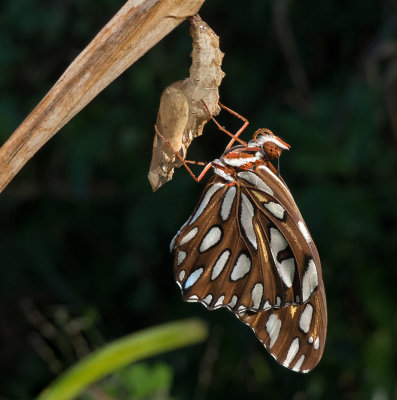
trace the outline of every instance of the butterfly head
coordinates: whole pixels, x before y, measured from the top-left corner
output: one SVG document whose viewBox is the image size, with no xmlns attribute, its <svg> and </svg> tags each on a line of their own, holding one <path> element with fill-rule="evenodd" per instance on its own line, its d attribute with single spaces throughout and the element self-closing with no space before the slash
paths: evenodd
<svg viewBox="0 0 397 400">
<path fill-rule="evenodd" d="M 290 150 L 290 145 L 285 142 L 278 137 L 273 134 L 269 129 L 263 128 L 257 130 L 254 134 L 253 139 L 256 144 L 261 147 L 264 154 L 269 159 L 279 158 L 283 150 Z"/>
</svg>

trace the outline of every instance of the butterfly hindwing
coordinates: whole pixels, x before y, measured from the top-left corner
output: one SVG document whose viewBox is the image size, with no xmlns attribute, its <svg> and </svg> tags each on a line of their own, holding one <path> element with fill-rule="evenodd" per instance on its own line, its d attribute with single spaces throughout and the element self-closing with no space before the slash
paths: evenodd
<svg viewBox="0 0 397 400">
<path fill-rule="evenodd" d="M 236 314 L 240 320 L 251 327 L 257 337 L 264 345 L 269 352 L 280 364 L 297 372 L 308 372 L 315 367 L 321 358 L 324 350 L 327 322 L 326 303 L 323 284 L 321 282 L 318 290 L 310 298 L 306 303 L 297 305 L 290 305 L 280 309 L 271 309 L 255 313 L 249 312 L 242 314 Z"/>
</svg>

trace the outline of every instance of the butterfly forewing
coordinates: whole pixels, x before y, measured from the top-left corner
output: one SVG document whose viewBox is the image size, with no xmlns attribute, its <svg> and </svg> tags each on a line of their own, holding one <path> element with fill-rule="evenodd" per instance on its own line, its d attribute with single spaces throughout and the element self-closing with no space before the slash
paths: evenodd
<svg viewBox="0 0 397 400">
<path fill-rule="evenodd" d="M 303 293 L 302 284 L 308 261 L 312 259 L 310 250 L 299 229 L 290 229 L 295 223 L 287 209 L 292 209 L 287 202 L 288 196 L 281 197 L 286 204 L 281 205 L 275 195 L 276 191 L 270 188 L 260 176 L 250 171 L 245 171 L 234 186 L 227 186 L 220 177 L 214 178 L 208 185 L 198 205 L 187 223 L 174 241 L 175 259 L 175 277 L 181 287 L 184 299 L 190 301 L 200 301 L 209 308 L 227 307 L 234 311 L 240 312 L 246 309 L 253 311 L 299 303 L 306 300 L 317 287 L 311 287 Z M 302 220 L 299 213 L 295 219 Z"/>
<path fill-rule="evenodd" d="M 245 178 L 250 177 L 250 181 L 246 189 L 263 214 L 261 221 L 267 222 L 269 228 L 267 230 L 269 243 L 274 261 L 286 287 L 285 296 L 282 305 L 295 303 L 299 304 L 305 302 L 317 288 L 318 282 L 322 279 L 320 261 L 317 250 L 304 221 L 288 188 L 282 179 L 274 174 L 268 167 L 260 166 L 255 172 L 255 185 L 251 184 L 254 180 L 251 176 L 244 173 Z M 263 183 L 257 184 L 257 182 L 266 182 L 267 189 L 263 187 Z M 258 186 L 267 191 L 259 190 Z M 253 175 L 254 173 L 249 170 L 249 174 Z"/>
<path fill-rule="evenodd" d="M 220 178 L 216 178 L 208 184 L 198 205 L 187 223 L 178 235 L 174 242 L 175 258 L 175 277 L 181 288 L 184 299 L 188 301 L 200 301 L 209 308 L 227 307 L 232 310 L 259 309 L 264 305 L 260 295 L 263 291 L 263 282 L 266 271 L 257 268 L 253 269 L 254 262 L 251 254 L 253 250 L 240 231 L 236 221 L 240 212 L 247 213 L 254 212 L 253 208 L 248 210 L 246 202 L 241 204 L 241 195 L 239 186 L 226 186 Z M 275 277 L 271 274 L 267 273 L 269 280 Z"/>
</svg>

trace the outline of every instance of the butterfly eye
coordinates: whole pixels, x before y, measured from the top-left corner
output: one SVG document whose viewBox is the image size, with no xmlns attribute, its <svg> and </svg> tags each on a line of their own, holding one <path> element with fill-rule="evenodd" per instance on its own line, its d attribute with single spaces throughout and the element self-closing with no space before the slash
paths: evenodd
<svg viewBox="0 0 397 400">
<path fill-rule="evenodd" d="M 268 157 L 270 159 L 272 159 L 279 158 L 281 154 L 282 150 L 278 145 L 272 142 L 268 141 L 264 143 L 263 142 L 262 148 L 264 152 Z"/>
</svg>

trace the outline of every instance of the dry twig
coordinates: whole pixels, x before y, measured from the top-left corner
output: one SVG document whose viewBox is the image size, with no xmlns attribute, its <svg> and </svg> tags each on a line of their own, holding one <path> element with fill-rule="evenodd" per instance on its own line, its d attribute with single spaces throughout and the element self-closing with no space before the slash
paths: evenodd
<svg viewBox="0 0 397 400">
<path fill-rule="evenodd" d="M 17 129 L 0 149 L 0 193 L 25 164 L 43 145 L 100 92 L 124 71 L 185 19 L 197 13 L 204 0 L 129 0 L 72 63 L 49 92 Z"/>
</svg>

